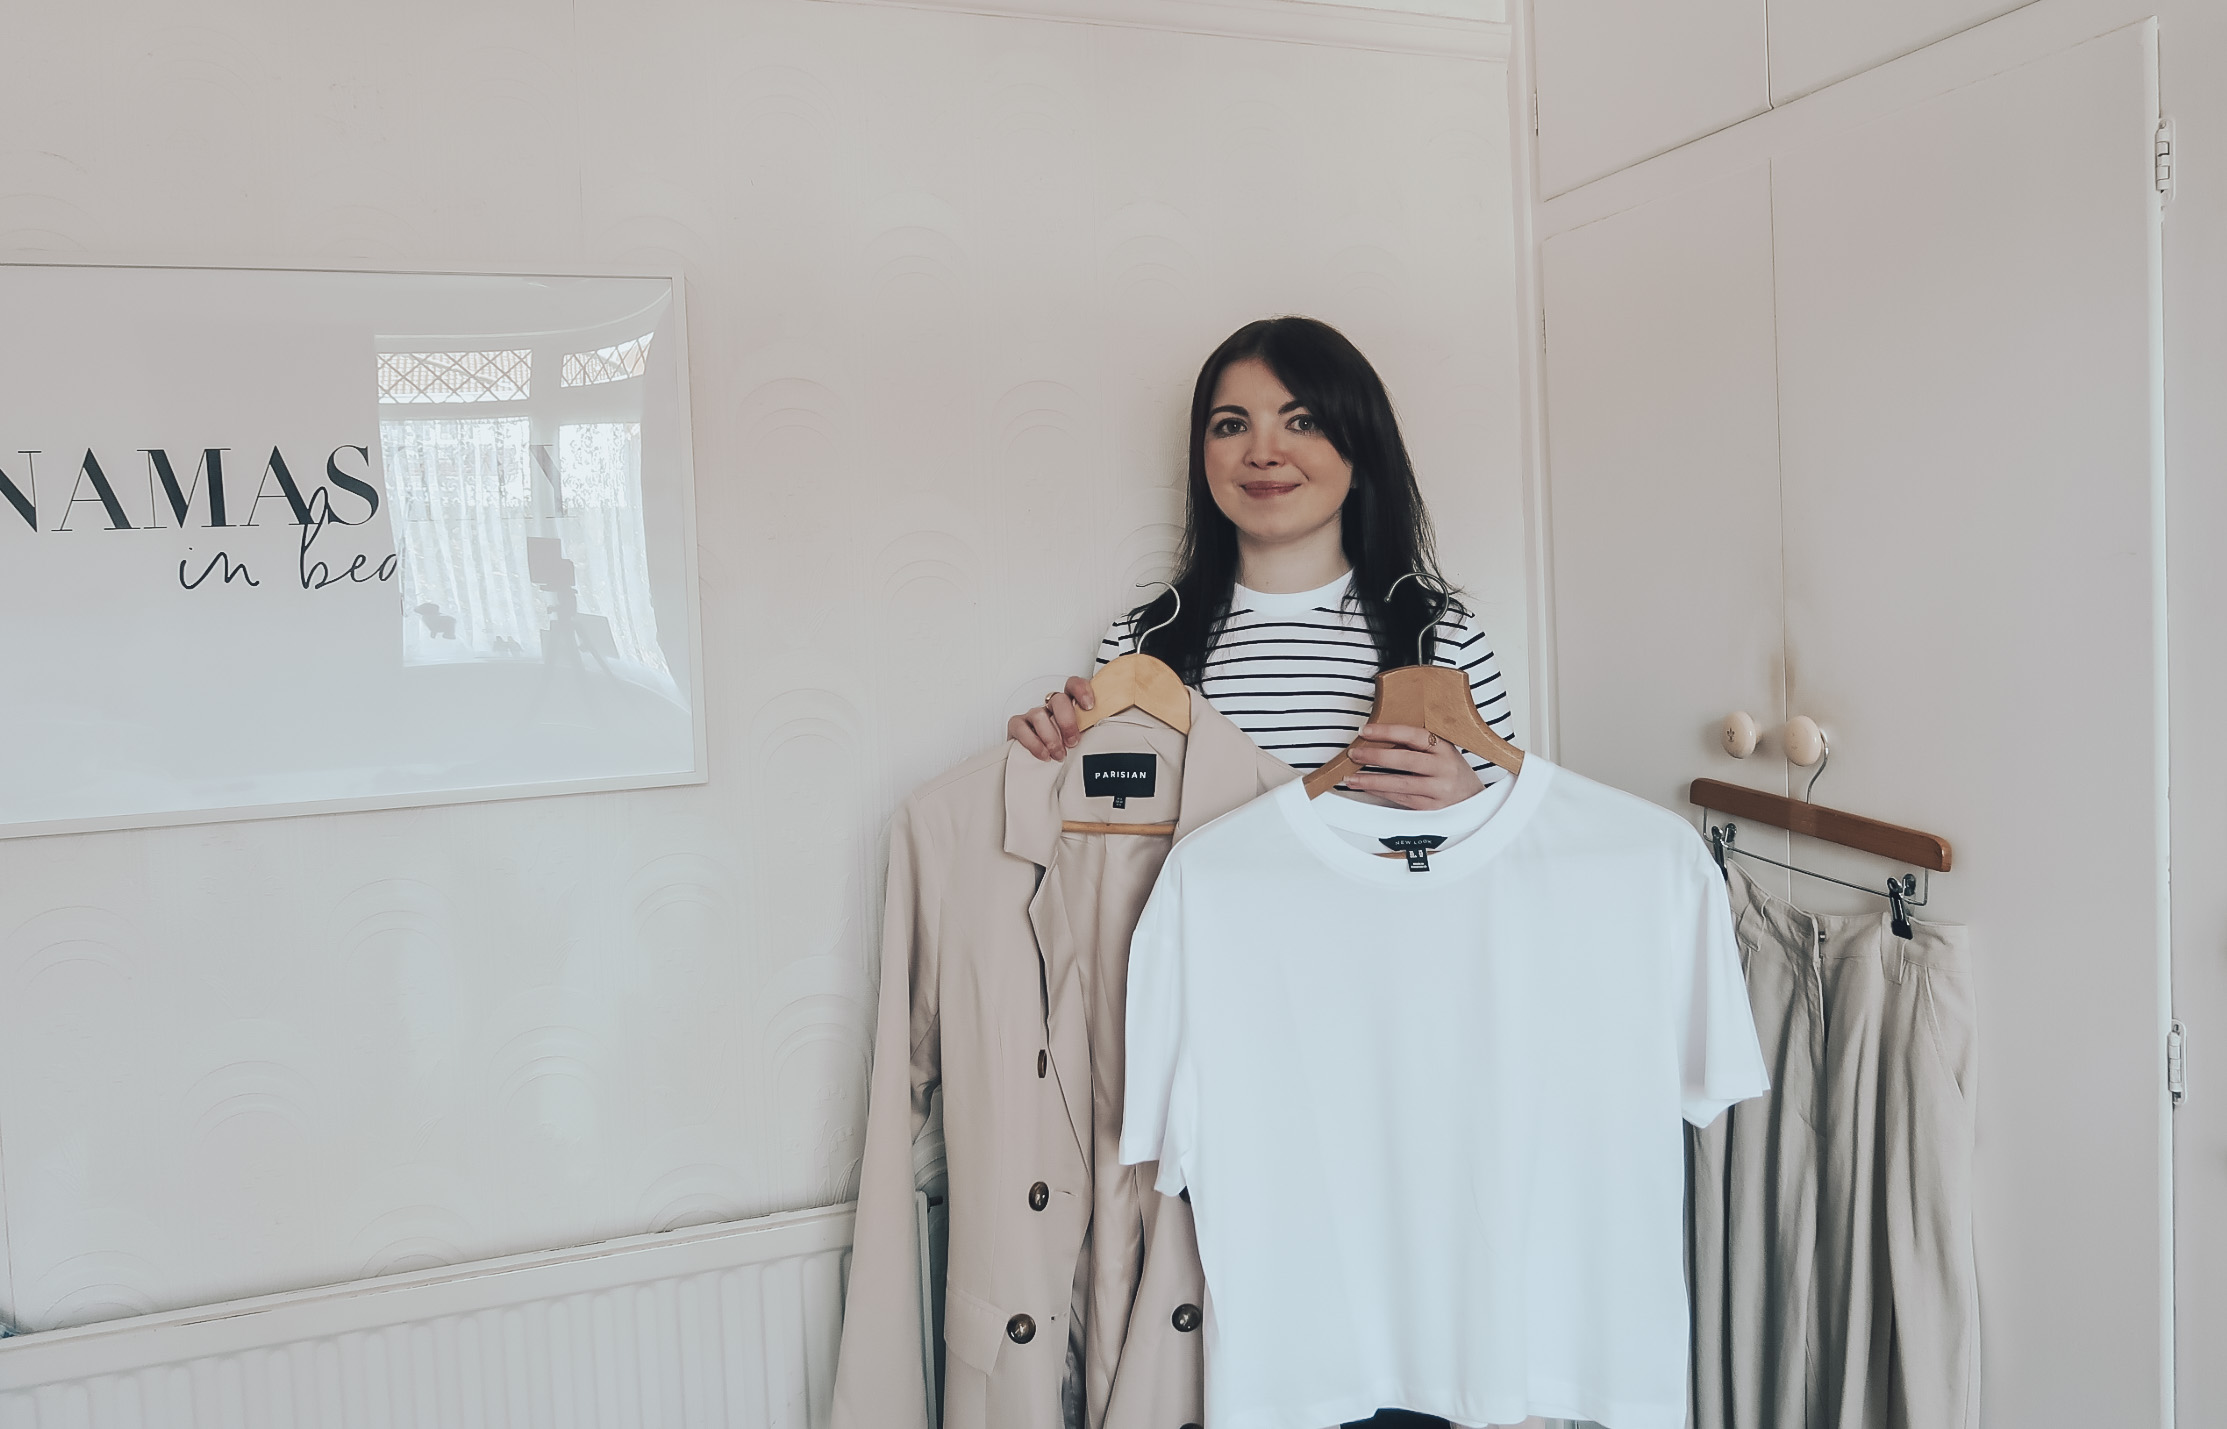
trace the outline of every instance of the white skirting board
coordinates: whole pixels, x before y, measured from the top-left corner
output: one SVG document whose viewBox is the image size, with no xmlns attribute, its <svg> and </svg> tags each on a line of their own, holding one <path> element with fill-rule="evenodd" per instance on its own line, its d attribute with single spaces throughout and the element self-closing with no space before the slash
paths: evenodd
<svg viewBox="0 0 2227 1429">
<path fill-rule="evenodd" d="M 854 1207 L 844 1205 L 281 1294 L 0 1341 L 0 1429 L 517 1429 L 664 1428 L 817 1429 L 828 1421 Z"/>
</svg>

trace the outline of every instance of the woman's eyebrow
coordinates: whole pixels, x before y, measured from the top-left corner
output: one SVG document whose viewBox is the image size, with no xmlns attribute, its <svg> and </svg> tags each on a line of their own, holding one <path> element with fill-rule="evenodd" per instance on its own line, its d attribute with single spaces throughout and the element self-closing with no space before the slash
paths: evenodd
<svg viewBox="0 0 2227 1429">
<path fill-rule="evenodd" d="M 1239 405 L 1233 404 L 1224 404 L 1211 409 L 1209 416 L 1226 412 L 1241 416 L 1249 416 L 1247 409 Z"/>
</svg>

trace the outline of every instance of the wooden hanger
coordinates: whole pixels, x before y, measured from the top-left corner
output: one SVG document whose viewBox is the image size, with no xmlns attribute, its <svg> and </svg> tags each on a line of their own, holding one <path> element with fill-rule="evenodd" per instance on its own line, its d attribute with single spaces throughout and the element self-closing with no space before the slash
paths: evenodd
<svg viewBox="0 0 2227 1429">
<path fill-rule="evenodd" d="M 1724 825 L 1709 827 L 1712 851 L 1720 868 L 1725 868 L 1728 855 L 1736 854 L 1813 878 L 1888 899 L 1891 932 L 1905 940 L 1915 935 L 1908 909 L 1925 906 L 1930 897 L 1930 873 L 1950 871 L 1953 853 L 1947 841 L 1935 835 L 1795 799 L 1709 779 L 1697 779 L 1689 786 L 1689 800 L 1706 811 L 1715 810 L 1926 869 L 1925 891 L 1921 895 L 1916 875 L 1889 876 L 1882 888 L 1873 888 L 1736 847 L 1737 826 L 1728 818 Z"/>
<path fill-rule="evenodd" d="M 1077 730 L 1086 730 L 1111 715 L 1130 708 L 1139 708 L 1186 736 L 1191 726 L 1190 692 L 1171 667 L 1155 657 L 1132 652 L 1113 659 L 1091 679 L 1095 707 L 1077 713 Z M 1169 822 L 1127 824 L 1065 820 L 1062 831 L 1099 834 L 1172 835 L 1176 826 Z"/>
<path fill-rule="evenodd" d="M 1187 736 L 1191 723 L 1190 692 L 1173 669 L 1157 657 L 1132 652 L 1113 659 L 1091 679 L 1094 708 L 1077 712 L 1077 730 L 1086 730 L 1113 714 L 1136 707 Z"/>
<path fill-rule="evenodd" d="M 1925 870 L 1947 872 L 1951 869 L 1952 851 L 1948 842 L 1936 835 L 1778 795 L 1710 779 L 1695 779 L 1689 787 L 1689 801 L 1704 809 L 1754 821 L 1846 847 L 1872 853 Z"/>
<path fill-rule="evenodd" d="M 1519 773 L 1525 754 L 1490 728 L 1478 711 L 1465 674 L 1456 668 L 1421 664 L 1423 640 L 1436 622 L 1436 616 L 1417 633 L 1417 664 L 1379 672 L 1375 678 L 1376 693 L 1369 722 L 1420 727 L 1510 772 Z M 1360 769 L 1348 748 L 1304 778 L 1306 796 L 1316 798 Z M 1405 580 L 1421 578 L 1418 572 L 1398 578 L 1387 591 L 1386 598 Z"/>
<path fill-rule="evenodd" d="M 1190 733 L 1190 692 L 1173 669 L 1161 660 L 1143 653 L 1144 641 L 1174 621 L 1180 615 L 1181 595 L 1172 584 L 1168 586 L 1176 601 L 1169 617 L 1135 638 L 1132 652 L 1111 660 L 1092 677 L 1093 709 L 1077 712 L 1077 731 L 1086 730 L 1109 716 L 1131 708 L 1140 708 L 1182 734 Z"/>
<path fill-rule="evenodd" d="M 1525 754 L 1490 728 L 1477 710 L 1465 673 L 1452 667 L 1417 665 L 1379 672 L 1376 678 L 1376 698 L 1369 718 L 1372 723 L 1418 726 L 1512 773 L 1520 772 Z M 1360 769 L 1348 748 L 1303 779 L 1308 798 L 1318 797 Z"/>
<path fill-rule="evenodd" d="M 1112 715 L 1131 708 L 1141 709 L 1187 737 L 1191 727 L 1191 693 L 1173 669 L 1158 658 L 1142 653 L 1144 640 L 1175 619 L 1180 610 L 1180 592 L 1176 593 L 1176 607 L 1168 619 L 1136 639 L 1136 649 L 1107 663 L 1092 677 L 1093 709 L 1077 712 L 1077 730 L 1086 730 Z M 1171 822 L 1139 823 L 1130 824 L 1066 820 L 1062 825 L 1063 832 L 1158 836 L 1172 835 L 1176 826 Z"/>
</svg>

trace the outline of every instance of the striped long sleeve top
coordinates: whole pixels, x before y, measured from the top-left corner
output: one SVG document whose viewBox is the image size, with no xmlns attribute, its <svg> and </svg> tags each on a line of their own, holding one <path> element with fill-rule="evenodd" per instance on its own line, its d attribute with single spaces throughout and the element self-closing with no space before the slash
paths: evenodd
<svg viewBox="0 0 2227 1429">
<path fill-rule="evenodd" d="M 1208 655 L 1199 689 L 1211 704 L 1264 748 L 1303 772 L 1319 767 L 1352 741 L 1372 707 L 1378 657 L 1359 607 L 1344 601 L 1351 574 L 1307 593 L 1268 594 L 1236 586 L 1227 620 Z M 1492 646 L 1467 609 L 1455 601 L 1436 624 L 1432 662 L 1464 671 L 1481 716 L 1502 736 L 1513 739 L 1510 703 Z M 1115 619 L 1100 645 L 1097 666 L 1136 648 L 1130 615 Z M 1472 754 L 1469 760 L 1488 786 L 1508 776 Z"/>
</svg>

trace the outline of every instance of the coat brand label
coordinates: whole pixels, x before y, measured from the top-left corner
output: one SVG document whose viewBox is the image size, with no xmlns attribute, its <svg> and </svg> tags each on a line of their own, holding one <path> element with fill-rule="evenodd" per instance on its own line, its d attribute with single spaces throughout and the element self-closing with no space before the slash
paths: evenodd
<svg viewBox="0 0 2227 1429">
<path fill-rule="evenodd" d="M 1126 807 L 1127 797 L 1153 797 L 1156 791 L 1157 777 L 1157 755 L 1150 753 L 1109 753 L 1083 756 L 1084 792 L 1090 798 L 1113 797 L 1116 809 Z"/>
<path fill-rule="evenodd" d="M 1407 835 L 1401 836 L 1381 837 L 1379 841 L 1392 850 L 1406 854 L 1408 870 L 1418 872 L 1429 872 L 1428 853 L 1446 841 L 1444 836 L 1430 835 Z"/>
</svg>

